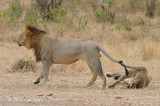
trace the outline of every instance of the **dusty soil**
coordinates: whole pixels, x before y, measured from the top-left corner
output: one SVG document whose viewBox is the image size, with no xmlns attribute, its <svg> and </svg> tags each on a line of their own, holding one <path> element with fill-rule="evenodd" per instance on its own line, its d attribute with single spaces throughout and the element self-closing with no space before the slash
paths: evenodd
<svg viewBox="0 0 160 106">
<path fill-rule="evenodd" d="M 32 79 L 37 75 L 34 73 L 29 72 L 27 73 L 4 73 L 2 72 L 0 79 L 0 103 L 3 105 L 20 105 L 29 105 L 27 104 L 34 105 L 91 105 L 89 106 L 98 105 L 111 105 L 115 106 L 116 105 L 123 106 L 148 105 L 152 105 L 156 106 L 160 105 L 160 88 L 158 82 L 152 82 L 147 88 L 143 89 L 126 89 L 125 86 L 120 85 L 113 89 L 110 89 L 106 88 L 105 92 L 99 87 L 101 83 L 101 79 L 99 78 L 93 86 L 87 88 L 85 87 L 91 76 L 85 75 L 78 76 L 60 75 L 53 75 L 53 76 L 45 86 L 41 86 L 33 85 L 32 83 Z"/>
<path fill-rule="evenodd" d="M 85 87 L 91 78 L 91 74 L 89 73 L 87 74 L 82 72 L 82 74 L 71 74 L 62 72 L 58 72 L 52 73 L 47 84 L 42 86 L 37 85 L 33 85 L 32 82 L 37 75 L 38 75 L 39 71 L 37 73 L 31 72 L 13 72 L 11 68 L 15 59 L 23 57 L 25 52 L 29 55 L 25 48 L 19 49 L 15 48 L 10 45 L 2 44 L 0 47 L 0 101 L 0 105 L 5 106 L 22 106 L 22 105 L 26 106 L 31 105 L 31 106 L 38 105 L 42 105 L 40 106 L 47 105 L 64 105 L 68 106 L 77 105 L 79 106 L 84 105 L 91 106 L 100 105 L 105 106 L 103 105 L 116 106 L 114 105 L 123 106 L 133 106 L 140 105 L 151 106 L 149 105 L 156 106 L 160 106 L 160 91 L 159 72 L 152 74 L 154 78 L 150 85 L 143 89 L 127 89 L 125 85 L 121 84 L 112 89 L 107 88 L 103 91 L 100 87 L 102 82 L 99 76 L 95 84 L 89 87 Z M 107 79 L 107 86 L 114 81 L 111 79 Z M 18 54 L 19 51 L 23 55 Z"/>
</svg>

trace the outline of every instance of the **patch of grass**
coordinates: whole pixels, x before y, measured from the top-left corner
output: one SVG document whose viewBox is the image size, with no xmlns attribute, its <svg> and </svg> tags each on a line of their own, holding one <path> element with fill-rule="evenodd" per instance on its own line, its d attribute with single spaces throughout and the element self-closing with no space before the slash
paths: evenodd
<svg viewBox="0 0 160 106">
<path fill-rule="evenodd" d="M 141 11 L 145 11 L 146 7 L 145 2 L 145 0 L 128 0 L 128 3 L 130 8 L 132 12 Z"/>
<path fill-rule="evenodd" d="M 1 17 L 3 17 L 6 21 L 7 19 L 7 23 L 10 24 L 18 21 L 18 20 L 21 16 L 23 12 L 24 8 L 23 9 L 24 6 L 19 3 L 21 2 L 15 1 L 12 0 L 12 2 L 9 2 L 9 8 L 4 11 L 1 15 Z"/>
<path fill-rule="evenodd" d="M 83 29 L 87 26 L 88 20 L 89 19 L 85 16 L 81 16 L 79 19 L 79 30 Z"/>
<path fill-rule="evenodd" d="M 28 60 L 20 59 L 17 61 L 16 62 L 13 67 L 14 71 L 22 72 L 26 72 L 31 71 L 35 72 L 36 67 L 35 62 L 29 59 Z"/>
<path fill-rule="evenodd" d="M 57 22 L 61 22 L 66 23 L 67 22 L 68 14 L 67 16 L 68 12 L 67 7 L 64 5 L 63 5 L 60 7 L 51 9 L 49 13 L 48 13 L 51 18 L 53 18 L 53 21 Z"/>
<path fill-rule="evenodd" d="M 125 21 L 123 22 L 124 28 L 126 31 L 131 31 L 132 30 L 132 26 L 130 22 L 129 21 Z"/>
<path fill-rule="evenodd" d="M 154 44 L 156 43 L 146 40 L 144 41 L 142 41 L 141 44 L 141 51 L 140 51 L 142 55 L 142 59 L 146 61 L 148 60 L 155 59 L 159 59 L 160 57 L 159 52 L 156 45 Z"/>
<path fill-rule="evenodd" d="M 27 25 L 28 24 L 34 25 L 38 24 L 39 17 L 38 10 L 34 9 L 29 9 L 26 13 L 26 15 L 24 21 Z"/>
<path fill-rule="evenodd" d="M 106 22 L 109 17 L 108 11 L 106 9 L 105 11 L 101 10 L 94 10 L 94 14 L 98 22 Z"/>
<path fill-rule="evenodd" d="M 56 30 L 57 34 L 59 34 L 61 36 L 65 33 L 66 29 L 63 25 L 59 24 L 58 23 Z"/>
</svg>

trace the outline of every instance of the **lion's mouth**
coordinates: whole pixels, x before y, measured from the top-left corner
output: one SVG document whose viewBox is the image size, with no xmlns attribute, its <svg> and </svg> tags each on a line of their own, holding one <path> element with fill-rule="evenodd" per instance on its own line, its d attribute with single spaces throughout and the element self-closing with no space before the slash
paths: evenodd
<svg viewBox="0 0 160 106">
<path fill-rule="evenodd" d="M 18 43 L 18 47 L 21 47 L 23 45 L 19 44 Z"/>
</svg>

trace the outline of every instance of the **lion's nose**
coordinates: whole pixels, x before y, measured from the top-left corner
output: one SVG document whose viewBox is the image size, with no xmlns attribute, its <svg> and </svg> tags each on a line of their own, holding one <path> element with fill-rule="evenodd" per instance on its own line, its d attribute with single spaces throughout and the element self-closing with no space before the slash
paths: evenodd
<svg viewBox="0 0 160 106">
<path fill-rule="evenodd" d="M 15 38 L 13 41 L 14 42 L 16 42 Z"/>
<path fill-rule="evenodd" d="M 14 37 L 13 42 L 17 42 L 17 39 L 15 38 Z"/>
</svg>

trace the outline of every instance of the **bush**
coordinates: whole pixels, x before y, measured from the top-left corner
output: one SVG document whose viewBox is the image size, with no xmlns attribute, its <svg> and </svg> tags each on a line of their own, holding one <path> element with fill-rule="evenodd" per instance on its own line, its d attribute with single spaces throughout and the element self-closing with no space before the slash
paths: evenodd
<svg viewBox="0 0 160 106">
<path fill-rule="evenodd" d="M 35 72 L 35 67 L 36 69 L 35 62 L 30 60 L 29 58 L 29 60 L 19 59 L 14 65 L 13 67 L 14 71 L 24 72 L 31 71 Z"/>
<path fill-rule="evenodd" d="M 5 18 L 9 24 L 13 23 L 18 21 L 18 20 L 21 16 L 23 12 L 23 7 L 20 3 L 19 1 L 14 1 L 12 0 L 12 2 L 9 2 L 9 8 L 5 11 L 3 12 L 1 16 Z"/>
<path fill-rule="evenodd" d="M 98 22 L 106 22 L 109 17 L 108 11 L 107 10 L 103 11 L 104 10 L 94 10 L 94 14 L 97 19 Z"/>
<path fill-rule="evenodd" d="M 67 8 L 63 5 L 62 7 L 58 6 L 58 8 L 56 8 L 50 9 L 49 13 L 48 13 L 51 18 L 52 18 L 54 22 L 65 22 L 63 23 L 67 22 L 68 14 L 67 16 L 68 13 Z"/>
<path fill-rule="evenodd" d="M 116 1 L 114 0 L 107 0 L 107 8 L 104 0 L 101 7 L 101 10 L 94 10 L 94 14 L 97 19 L 98 22 L 104 22 L 108 21 L 112 23 L 113 23 L 115 16 L 116 11 L 115 6 Z"/>
<path fill-rule="evenodd" d="M 27 25 L 28 24 L 34 25 L 38 23 L 39 17 L 38 10 L 34 9 L 29 9 L 26 14 L 24 21 Z"/>
</svg>

